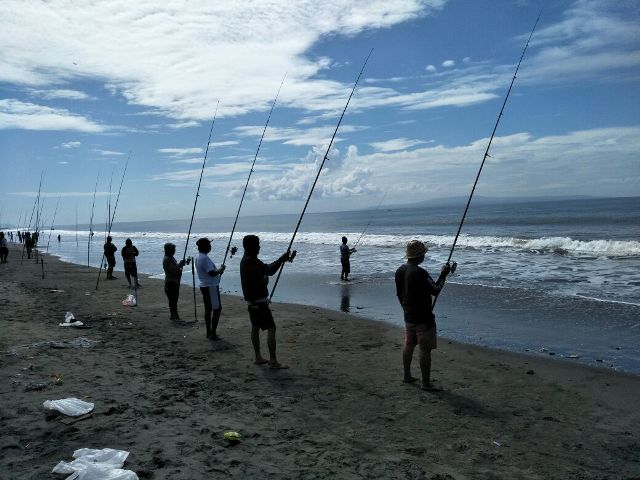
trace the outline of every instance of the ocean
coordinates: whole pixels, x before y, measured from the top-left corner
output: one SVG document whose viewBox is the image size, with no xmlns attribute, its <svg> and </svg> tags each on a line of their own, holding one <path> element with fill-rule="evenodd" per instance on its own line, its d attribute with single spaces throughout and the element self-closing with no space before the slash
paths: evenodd
<svg viewBox="0 0 640 480">
<path fill-rule="evenodd" d="M 484 204 L 472 205 L 452 258 L 459 265 L 456 273 L 450 278 L 435 308 L 441 337 L 517 352 L 547 356 L 640 374 L 640 197 Z M 435 277 L 446 260 L 464 207 L 460 205 L 382 207 L 376 210 L 306 214 L 293 247 L 298 252 L 295 262 L 286 265 L 273 301 L 307 304 L 348 312 L 375 320 L 402 325 L 401 310 L 396 297 L 392 275 L 402 263 L 406 242 L 417 238 L 430 246 L 424 266 Z M 189 220 L 114 224 L 112 235 L 119 249 L 129 237 L 141 252 L 138 261 L 139 271 L 161 278 L 164 242 L 177 244 L 176 258 L 182 258 Z M 239 246 L 239 254 L 228 260 L 221 287 L 225 293 L 241 295 L 238 272 L 242 237 L 249 233 L 260 235 L 263 261 L 272 261 L 285 251 L 299 216 L 295 215 L 241 216 L 231 245 Z M 234 218 L 216 218 L 195 220 L 187 256 L 195 253 L 195 240 L 204 235 L 213 240 L 212 258 L 217 265 L 221 262 Z M 70 262 L 87 265 L 88 231 L 78 231 L 78 246 L 73 229 L 54 230 L 48 252 Z M 357 242 L 357 252 L 352 257 L 351 282 L 340 282 L 339 243 L 344 234 L 352 247 Z M 90 265 L 99 266 L 104 234 L 98 231 L 91 243 Z M 192 284 L 188 267 L 182 282 Z M 63 237 L 59 245 L 55 237 L 58 233 Z M 121 257 L 116 268 L 122 268 Z"/>
</svg>

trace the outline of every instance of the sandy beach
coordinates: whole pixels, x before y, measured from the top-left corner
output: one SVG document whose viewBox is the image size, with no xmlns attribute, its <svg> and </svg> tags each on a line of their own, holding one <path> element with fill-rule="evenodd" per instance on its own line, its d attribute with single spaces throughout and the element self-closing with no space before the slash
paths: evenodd
<svg viewBox="0 0 640 480">
<path fill-rule="evenodd" d="M 439 393 L 423 393 L 418 386 L 401 384 L 401 349 L 403 332 L 397 327 L 315 307 L 274 303 L 272 307 L 278 328 L 279 357 L 292 367 L 280 372 L 254 365 L 246 306 L 240 297 L 224 296 L 218 343 L 205 340 L 202 300 L 197 291 L 199 321 L 194 324 L 192 290 L 182 287 L 179 307 L 184 323 L 171 323 L 161 281 L 142 276 L 138 307 L 124 307 L 121 302 L 130 291 L 121 271 L 115 281 L 102 280 L 98 291 L 94 291 L 98 270 L 66 263 L 45 255 L 45 278 L 33 260 L 20 261 L 20 250 L 12 247 L 7 264 L 0 265 L 0 373 L 2 380 L 0 395 L 0 479 L 65 478 L 49 472 L 61 460 L 70 460 L 74 450 L 85 447 L 122 449 L 131 452 L 125 467 L 136 472 L 139 478 L 170 479 L 229 478 L 318 479 L 330 478 L 475 479 L 640 479 L 640 377 L 560 361 L 481 348 L 442 340 L 433 356 L 435 380 L 446 389 Z M 93 414 L 73 424 L 44 412 L 42 401 L 73 397 L 96 403 Z M 90 328 L 59 327 L 67 310 Z M 237 431 L 243 438 L 232 446 L 223 439 L 224 431 Z"/>
</svg>

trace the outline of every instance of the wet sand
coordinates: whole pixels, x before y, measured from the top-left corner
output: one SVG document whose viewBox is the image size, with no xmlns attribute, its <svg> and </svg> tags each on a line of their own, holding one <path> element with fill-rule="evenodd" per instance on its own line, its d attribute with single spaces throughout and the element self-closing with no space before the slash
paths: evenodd
<svg viewBox="0 0 640 480">
<path fill-rule="evenodd" d="M 126 466 L 142 478 L 165 479 L 235 478 L 279 478 L 534 479 L 619 479 L 640 477 L 640 377 L 535 357 L 513 354 L 440 340 L 440 348 L 434 354 L 434 378 L 446 390 L 435 395 L 401 383 L 402 330 L 393 326 L 319 308 L 275 303 L 272 307 L 278 326 L 279 358 L 292 366 L 291 370 L 277 371 L 254 365 L 246 306 L 238 297 L 224 296 L 219 333 L 224 340 L 212 343 L 204 338 L 202 299 L 197 291 L 199 322 L 194 325 L 192 289 L 182 287 L 179 309 L 186 323 L 171 323 L 161 281 L 141 277 L 140 306 L 124 307 L 121 302 L 129 292 L 122 272 L 114 282 L 103 279 L 96 293 L 97 270 L 45 258 L 45 278 L 41 279 L 41 266 L 26 260 L 20 264 L 20 251 L 12 248 L 8 264 L 0 264 L 0 429 L 0 479 L 62 478 L 48 472 L 62 459 L 69 460 L 75 448 L 121 448 L 131 452 Z M 71 425 L 44 413 L 43 400 L 76 397 L 96 403 L 94 414 Z M 67 310 L 91 328 L 73 329 L 58 326 Z M 234 446 L 224 441 L 223 432 L 238 431 L 243 439 Z"/>
</svg>

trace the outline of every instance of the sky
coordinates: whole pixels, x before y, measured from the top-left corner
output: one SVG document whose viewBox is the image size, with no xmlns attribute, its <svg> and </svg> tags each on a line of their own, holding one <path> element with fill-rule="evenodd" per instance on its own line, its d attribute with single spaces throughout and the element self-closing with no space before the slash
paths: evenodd
<svg viewBox="0 0 640 480">
<path fill-rule="evenodd" d="M 640 2 L 633 0 L 326 0 L 322 2 L 275 0 L 224 2 L 198 1 L 37 1 L 2 0 L 0 8 L 0 224 L 16 223 L 31 213 L 42 175 L 43 218 L 52 218 L 57 204 L 57 224 L 88 223 L 97 179 L 96 218 L 105 217 L 111 184 L 112 205 L 129 158 L 115 222 L 190 218 L 212 119 L 218 106 L 196 213 L 198 217 L 234 217 L 276 92 L 283 84 L 260 150 L 242 209 L 242 215 L 300 213 L 354 82 L 368 53 L 374 49 L 342 122 L 310 202 L 309 211 L 336 211 L 375 207 L 385 197 L 385 204 L 410 203 L 440 198 L 468 196 L 517 63 L 538 14 L 543 11 L 497 130 L 475 195 L 502 197 L 541 197 L 562 195 L 640 196 Z"/>
</svg>

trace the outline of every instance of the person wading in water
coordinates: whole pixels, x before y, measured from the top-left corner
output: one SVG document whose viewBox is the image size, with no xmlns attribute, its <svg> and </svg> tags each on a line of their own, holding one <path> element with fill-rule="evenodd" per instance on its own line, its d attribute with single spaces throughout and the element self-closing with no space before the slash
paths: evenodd
<svg viewBox="0 0 640 480">
<path fill-rule="evenodd" d="M 348 281 L 348 276 L 350 273 L 350 256 L 357 251 L 355 248 L 349 248 L 347 244 L 347 237 L 343 235 L 342 239 L 342 243 L 340 247 L 341 264 L 342 268 L 341 275 L 341 280 Z"/>
</svg>

